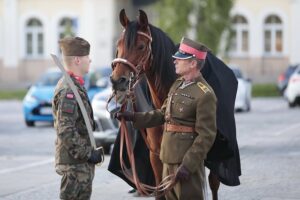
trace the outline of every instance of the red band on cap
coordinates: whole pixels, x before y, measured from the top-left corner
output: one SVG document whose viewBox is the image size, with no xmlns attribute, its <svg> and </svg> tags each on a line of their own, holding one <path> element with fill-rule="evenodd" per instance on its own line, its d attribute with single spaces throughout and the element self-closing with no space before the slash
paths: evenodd
<svg viewBox="0 0 300 200">
<path fill-rule="evenodd" d="M 184 52 L 187 53 L 194 55 L 195 55 L 195 57 L 201 60 L 205 60 L 207 53 L 208 52 L 200 51 L 198 50 L 185 44 L 181 43 L 179 49 Z"/>
</svg>

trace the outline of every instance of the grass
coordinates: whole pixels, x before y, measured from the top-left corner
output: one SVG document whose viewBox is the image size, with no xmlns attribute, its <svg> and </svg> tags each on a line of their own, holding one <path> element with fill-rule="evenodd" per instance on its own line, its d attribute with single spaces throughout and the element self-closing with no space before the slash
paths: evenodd
<svg viewBox="0 0 300 200">
<path fill-rule="evenodd" d="M 0 90 L 0 100 L 11 100 L 13 99 L 22 100 L 26 94 L 27 90 L 23 89 L 25 90 Z"/>
<path fill-rule="evenodd" d="M 254 84 L 252 88 L 252 96 L 255 97 L 276 97 L 281 96 L 275 84 Z"/>
<path fill-rule="evenodd" d="M 252 88 L 252 96 L 255 97 L 274 97 L 281 96 L 277 89 L 276 85 L 274 84 L 254 84 Z M 13 99 L 22 100 L 24 97 L 27 91 L 28 90 L 24 89 L 22 90 L 0 90 L 0 100 L 9 100 Z"/>
</svg>

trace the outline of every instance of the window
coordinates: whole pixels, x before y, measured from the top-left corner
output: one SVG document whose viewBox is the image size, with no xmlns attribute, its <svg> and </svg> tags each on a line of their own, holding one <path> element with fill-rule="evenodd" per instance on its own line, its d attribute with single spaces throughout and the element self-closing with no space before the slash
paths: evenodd
<svg viewBox="0 0 300 200">
<path fill-rule="evenodd" d="M 38 58 L 44 55 L 44 43 L 43 26 L 39 19 L 33 18 L 32 18 L 27 22 L 25 31 L 26 37 L 25 35 L 26 43 L 26 56 L 29 58 Z"/>
<path fill-rule="evenodd" d="M 65 17 L 61 19 L 59 23 L 58 34 L 58 38 L 61 39 L 68 36 L 73 37 L 77 35 L 77 19 L 67 18 L 69 17 Z M 58 52 L 60 52 L 59 46 L 58 48 Z"/>
<path fill-rule="evenodd" d="M 248 23 L 245 17 L 244 17 L 240 15 L 237 15 L 232 19 L 233 29 L 231 41 L 230 50 L 232 54 L 241 55 L 247 53 L 249 50 L 249 40 Z"/>
<path fill-rule="evenodd" d="M 76 25 L 77 20 L 75 19 L 73 19 L 65 17 L 65 18 L 62 19 L 59 23 L 59 39 L 69 36 L 75 36 L 77 31 L 76 28 L 77 30 L 77 25 Z"/>
<path fill-rule="evenodd" d="M 265 19 L 264 26 L 264 51 L 265 53 L 270 55 L 274 55 L 282 53 L 283 49 L 283 28 L 281 19 L 277 16 L 275 15 L 270 15 Z"/>
</svg>

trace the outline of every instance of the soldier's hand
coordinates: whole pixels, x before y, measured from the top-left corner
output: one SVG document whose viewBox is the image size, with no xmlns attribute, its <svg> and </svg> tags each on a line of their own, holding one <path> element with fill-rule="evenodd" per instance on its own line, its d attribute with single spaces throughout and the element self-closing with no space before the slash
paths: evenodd
<svg viewBox="0 0 300 200">
<path fill-rule="evenodd" d="M 90 158 L 89 157 L 88 162 L 92 163 L 93 164 L 97 164 L 101 162 L 102 160 L 102 153 L 101 149 L 96 149 L 98 150 L 92 150 L 92 152 Z"/>
<path fill-rule="evenodd" d="M 190 172 L 189 171 L 184 165 L 180 165 L 177 170 L 175 176 L 175 182 L 182 181 L 186 181 L 188 180 L 190 176 Z"/>
<path fill-rule="evenodd" d="M 116 113 L 115 118 L 118 118 L 116 119 L 121 120 L 123 117 L 125 121 L 134 121 L 134 112 L 126 111 L 123 112 L 120 112 Z"/>
</svg>

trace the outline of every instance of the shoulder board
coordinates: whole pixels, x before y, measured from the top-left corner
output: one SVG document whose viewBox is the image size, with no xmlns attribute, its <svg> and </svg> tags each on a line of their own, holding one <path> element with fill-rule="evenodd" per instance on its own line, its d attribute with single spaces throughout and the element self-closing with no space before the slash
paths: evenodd
<svg viewBox="0 0 300 200">
<path fill-rule="evenodd" d="M 204 84 L 200 82 L 198 82 L 197 85 L 204 93 L 209 92 L 211 92 L 209 88 Z"/>
</svg>

